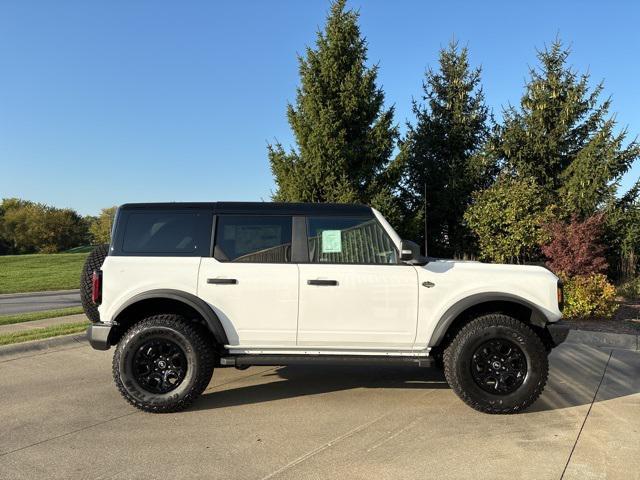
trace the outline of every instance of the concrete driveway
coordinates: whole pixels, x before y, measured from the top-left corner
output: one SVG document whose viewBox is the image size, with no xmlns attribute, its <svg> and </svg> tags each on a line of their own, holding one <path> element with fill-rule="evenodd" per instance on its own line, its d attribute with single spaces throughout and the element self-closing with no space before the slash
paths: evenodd
<svg viewBox="0 0 640 480">
<path fill-rule="evenodd" d="M 111 380 L 111 352 L 95 352 L 83 343 L 47 352 L 0 358 L 0 476 L 3 480 L 44 478 L 77 479 L 98 478 L 317 479 L 476 478 L 499 479 L 640 479 L 640 353 L 631 351 L 599 349 L 582 345 L 566 344 L 552 354 L 550 383 L 539 401 L 528 412 L 513 416 L 488 416 L 471 410 L 455 397 L 438 372 L 411 368 L 254 368 L 244 371 L 218 369 L 206 393 L 190 410 L 177 414 L 154 415 L 138 412 L 121 399 Z"/>
<path fill-rule="evenodd" d="M 65 290 L 63 291 L 42 292 L 9 294 L 4 294 L 0 295 L 0 315 L 50 310 L 77 306 L 81 305 L 80 295 L 79 290 Z"/>
</svg>

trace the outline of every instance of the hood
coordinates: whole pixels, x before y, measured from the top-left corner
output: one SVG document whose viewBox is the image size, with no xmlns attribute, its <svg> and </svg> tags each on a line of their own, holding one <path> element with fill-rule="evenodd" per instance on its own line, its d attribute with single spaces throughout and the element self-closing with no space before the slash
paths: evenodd
<svg viewBox="0 0 640 480">
<path fill-rule="evenodd" d="M 526 275 L 547 276 L 557 281 L 558 277 L 545 267 L 538 265 L 531 265 L 509 264 L 486 263 L 478 261 L 445 259 L 437 258 L 429 258 L 429 262 L 421 268 L 423 268 L 434 273 L 444 273 L 449 271 L 459 273 L 469 273 L 494 275 L 501 273 L 511 275 L 515 274 Z"/>
</svg>

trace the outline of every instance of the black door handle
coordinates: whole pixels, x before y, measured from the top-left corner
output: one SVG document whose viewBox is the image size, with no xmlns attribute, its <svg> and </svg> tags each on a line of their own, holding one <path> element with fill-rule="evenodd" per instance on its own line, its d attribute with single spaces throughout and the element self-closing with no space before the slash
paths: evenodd
<svg viewBox="0 0 640 480">
<path fill-rule="evenodd" d="M 237 279 L 225 278 L 208 278 L 207 281 L 208 284 L 220 284 L 225 285 L 236 284 L 238 283 Z"/>
<path fill-rule="evenodd" d="M 307 283 L 308 285 L 327 286 L 337 286 L 338 282 L 335 280 L 329 280 L 315 279 L 313 280 L 308 280 Z"/>
</svg>

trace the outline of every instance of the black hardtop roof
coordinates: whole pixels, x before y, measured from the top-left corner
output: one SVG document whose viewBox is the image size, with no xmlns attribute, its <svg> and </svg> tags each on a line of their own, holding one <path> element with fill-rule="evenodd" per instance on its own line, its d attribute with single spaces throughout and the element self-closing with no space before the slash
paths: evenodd
<svg viewBox="0 0 640 480">
<path fill-rule="evenodd" d="M 372 211 L 370 207 L 364 205 L 354 204 L 322 203 L 289 203 L 267 202 L 167 202 L 163 203 L 133 203 L 123 204 L 119 209 L 128 210 L 153 209 L 157 210 L 168 209 L 200 209 L 211 210 L 217 214 L 248 214 L 313 215 L 339 215 L 372 216 Z"/>
</svg>

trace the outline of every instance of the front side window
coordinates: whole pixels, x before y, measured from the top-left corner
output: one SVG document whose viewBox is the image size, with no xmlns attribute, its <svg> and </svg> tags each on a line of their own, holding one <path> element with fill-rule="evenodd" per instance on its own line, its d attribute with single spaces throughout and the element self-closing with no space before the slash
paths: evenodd
<svg viewBox="0 0 640 480">
<path fill-rule="evenodd" d="M 310 262 L 315 263 L 379 264 L 398 264 L 397 250 L 391 239 L 375 219 L 371 217 L 335 217 L 308 217 L 307 222 L 307 232 L 309 244 Z"/>
<path fill-rule="evenodd" d="M 210 248 L 210 242 L 212 215 L 207 212 L 180 212 L 168 210 L 162 211 L 149 210 L 128 213 L 124 215 L 124 228 L 121 252 L 126 255 L 193 256 L 207 256 Z"/>
<path fill-rule="evenodd" d="M 217 217 L 214 256 L 218 261 L 233 262 L 272 263 L 291 262 L 292 217 L 287 216 L 221 215 Z"/>
</svg>

